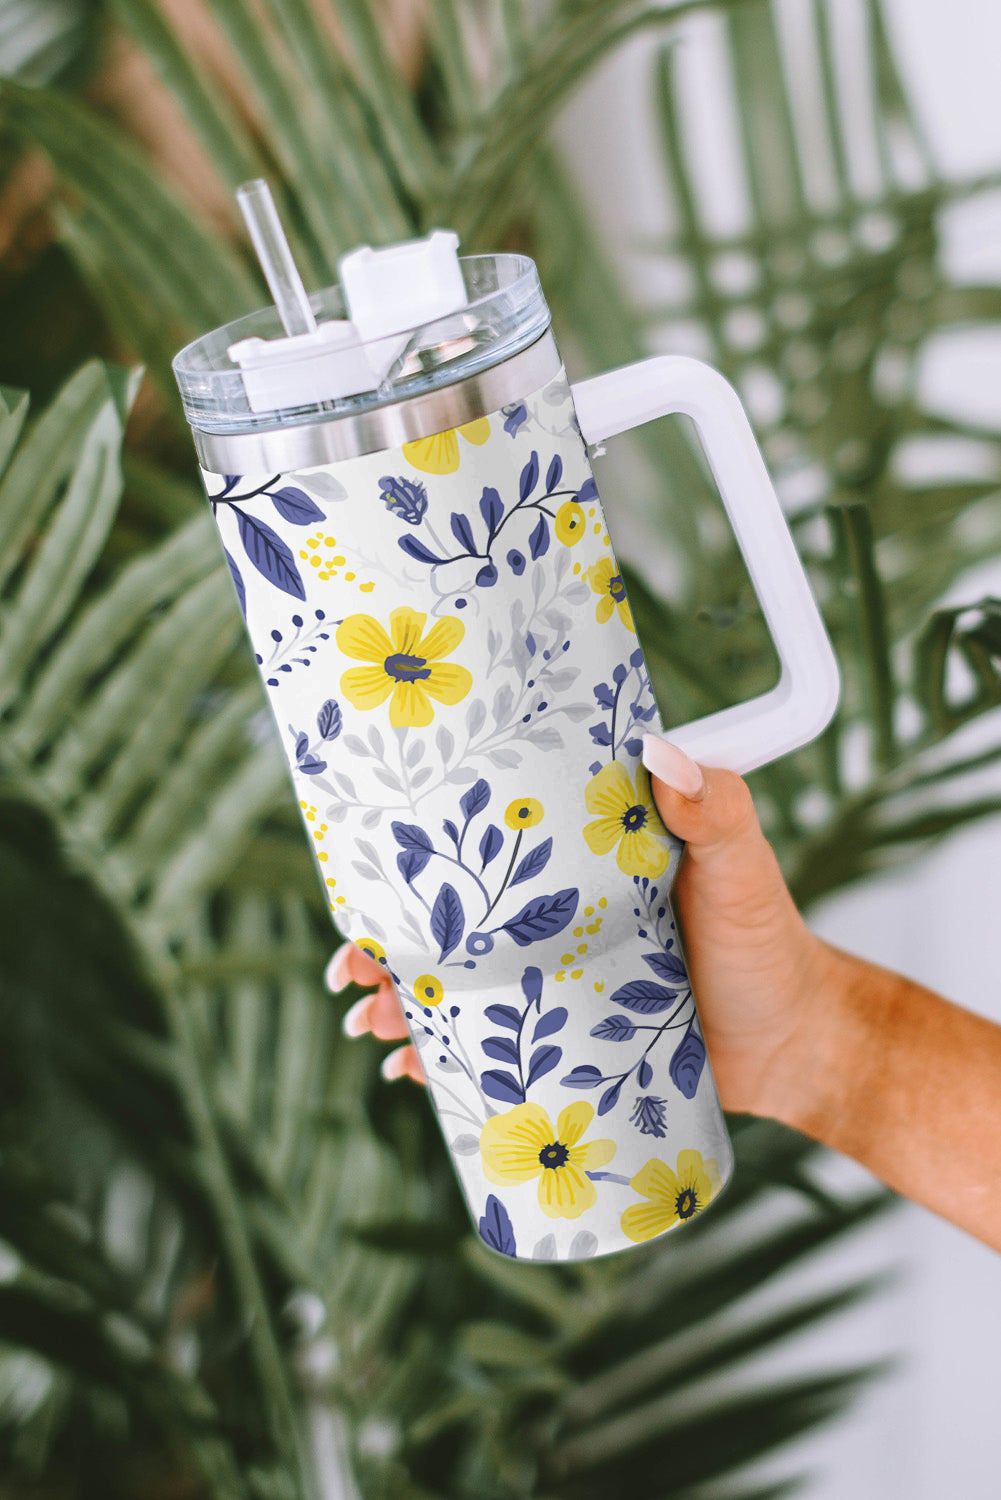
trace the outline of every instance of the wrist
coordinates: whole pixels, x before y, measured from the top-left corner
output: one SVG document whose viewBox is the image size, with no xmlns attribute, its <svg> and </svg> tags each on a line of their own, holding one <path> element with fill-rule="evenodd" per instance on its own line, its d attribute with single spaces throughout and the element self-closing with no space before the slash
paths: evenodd
<svg viewBox="0 0 1001 1500">
<path fill-rule="evenodd" d="M 890 981 L 896 978 L 810 934 L 809 949 L 804 959 L 802 984 L 796 1012 L 764 1081 L 756 1113 L 765 1114 L 830 1146 L 851 1153 L 852 1121 L 859 1119 L 858 1102 L 869 1094 L 880 1055 L 877 1037 L 887 1023 L 886 986 L 873 983 L 877 976 Z"/>
</svg>

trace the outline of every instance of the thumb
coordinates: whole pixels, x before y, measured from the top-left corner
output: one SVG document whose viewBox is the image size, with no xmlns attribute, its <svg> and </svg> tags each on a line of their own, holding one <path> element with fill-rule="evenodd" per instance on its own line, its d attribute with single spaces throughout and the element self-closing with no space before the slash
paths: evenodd
<svg viewBox="0 0 1001 1500">
<path fill-rule="evenodd" d="M 757 851 L 763 837 L 749 789 L 743 779 L 731 771 L 700 766 L 676 745 L 652 735 L 643 736 L 642 761 L 651 775 L 654 799 L 665 826 L 688 845 L 688 858 L 700 864 L 711 864 L 724 860 L 730 863 L 739 852 Z"/>
</svg>

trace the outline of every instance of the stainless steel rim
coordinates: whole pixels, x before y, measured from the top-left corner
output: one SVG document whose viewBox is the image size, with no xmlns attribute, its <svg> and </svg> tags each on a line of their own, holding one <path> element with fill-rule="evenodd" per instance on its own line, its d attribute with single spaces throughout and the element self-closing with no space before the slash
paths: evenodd
<svg viewBox="0 0 1001 1500">
<path fill-rule="evenodd" d="M 197 456 L 203 468 L 217 474 L 285 473 L 376 452 L 453 428 L 489 414 L 540 388 L 560 372 L 560 357 L 551 332 L 547 332 L 526 349 L 490 368 L 426 395 L 337 419 L 241 434 L 221 434 L 192 429 Z"/>
</svg>

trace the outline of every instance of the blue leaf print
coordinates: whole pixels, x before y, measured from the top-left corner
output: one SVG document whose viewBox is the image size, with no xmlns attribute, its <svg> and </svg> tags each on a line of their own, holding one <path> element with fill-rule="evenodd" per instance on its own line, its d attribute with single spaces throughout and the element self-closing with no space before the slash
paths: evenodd
<svg viewBox="0 0 1001 1500">
<path fill-rule="evenodd" d="M 563 465 L 561 456 L 557 453 L 553 458 L 548 468 L 546 480 L 546 494 L 549 495 L 556 487 L 559 483 L 563 472 Z"/>
<path fill-rule="evenodd" d="M 624 1078 L 618 1081 L 605 1091 L 598 1103 L 596 1113 L 601 1117 L 613 1108 L 618 1101 L 624 1082 Z"/>
<path fill-rule="evenodd" d="M 511 1219 L 500 1200 L 491 1193 L 486 1200 L 485 1211 L 478 1224 L 479 1234 L 486 1245 L 499 1253 L 513 1257 L 517 1254 L 516 1240 Z"/>
<path fill-rule="evenodd" d="M 415 560 L 430 564 L 437 564 L 443 560 L 439 557 L 415 537 L 411 536 L 398 537 L 398 544 L 403 551 Z"/>
<path fill-rule="evenodd" d="M 523 403 L 509 405 L 502 408 L 506 419 L 503 425 L 504 429 L 512 438 L 516 436 L 519 429 L 528 419 L 527 406 Z"/>
<path fill-rule="evenodd" d="M 457 845 L 459 836 L 457 826 L 450 818 L 443 820 L 443 830 L 453 843 Z"/>
<path fill-rule="evenodd" d="M 523 1103 L 525 1098 L 523 1089 L 514 1075 L 504 1070 L 498 1069 L 484 1072 L 480 1080 L 483 1091 L 490 1097 L 505 1102 L 515 1104 Z"/>
<path fill-rule="evenodd" d="M 645 1015 L 658 1013 L 667 1009 L 677 997 L 677 991 L 667 989 L 650 981 L 638 980 L 626 984 L 614 992 L 611 997 L 612 1002 L 621 1005 L 634 1012 Z"/>
<path fill-rule="evenodd" d="M 512 1038 L 498 1037 L 487 1037 L 482 1043 L 482 1049 L 486 1055 L 496 1060 L 513 1064 L 517 1066 L 519 1062 L 519 1053 L 517 1044 Z"/>
<path fill-rule="evenodd" d="M 452 512 L 450 519 L 451 531 L 460 544 L 467 552 L 475 554 L 477 550 L 470 523 L 467 517 L 459 512 Z"/>
<path fill-rule="evenodd" d="M 539 474 L 539 465 L 537 452 L 533 451 L 529 461 L 524 467 L 521 473 L 519 488 L 521 501 L 525 501 L 532 492 L 538 482 Z"/>
<path fill-rule="evenodd" d="M 296 732 L 290 724 L 289 730 L 295 738 L 295 756 L 300 759 L 307 753 L 309 746 L 308 736 L 303 732 Z"/>
<path fill-rule="evenodd" d="M 616 698 L 614 693 L 607 683 L 600 683 L 594 689 L 594 695 L 599 706 L 609 710 L 615 708 Z"/>
<path fill-rule="evenodd" d="M 537 897 L 527 904 L 512 918 L 501 926 L 519 946 L 525 946 L 563 931 L 572 920 L 578 906 L 579 894 L 577 888 L 568 888 L 551 895 Z"/>
<path fill-rule="evenodd" d="M 636 1033 L 636 1026 L 627 1016 L 617 1015 L 612 1015 L 606 1017 L 589 1031 L 592 1037 L 618 1042 L 630 1040 Z"/>
<path fill-rule="evenodd" d="M 566 1021 L 568 1012 L 564 1007 L 557 1007 L 540 1017 L 533 1032 L 532 1041 L 536 1042 L 561 1030 Z"/>
<path fill-rule="evenodd" d="M 604 1081 L 604 1077 L 599 1069 L 591 1065 L 581 1065 L 576 1067 L 567 1075 L 560 1080 L 561 1086 L 580 1089 L 588 1089 L 596 1087 Z"/>
<path fill-rule="evenodd" d="M 589 732 L 594 743 L 601 746 L 607 746 L 611 745 L 612 741 L 610 730 L 603 722 L 599 724 L 589 727 Z"/>
<path fill-rule="evenodd" d="M 228 550 L 224 548 L 225 555 L 231 577 L 235 587 L 241 611 L 246 619 L 246 599 L 245 586 L 239 570 L 233 558 Z"/>
<path fill-rule="evenodd" d="M 681 985 L 686 985 L 688 981 L 687 972 L 681 956 L 663 951 L 642 954 L 642 957 L 655 974 L 667 981 Z"/>
<path fill-rule="evenodd" d="M 691 1027 L 687 1032 L 673 1055 L 669 1068 L 669 1077 L 686 1099 L 692 1099 L 695 1095 L 704 1065 L 706 1056 L 704 1042 Z"/>
<path fill-rule="evenodd" d="M 460 807 L 467 821 L 484 808 L 488 804 L 490 797 L 490 787 L 485 779 L 481 778 L 460 798 Z"/>
<path fill-rule="evenodd" d="M 491 587 L 496 583 L 498 576 L 498 571 L 495 564 L 489 560 L 477 573 L 475 577 L 475 581 L 478 586 L 485 587 Z"/>
<path fill-rule="evenodd" d="M 637 1082 L 640 1088 L 648 1088 L 653 1078 L 653 1070 L 651 1065 L 647 1059 L 643 1057 L 637 1071 Z"/>
<path fill-rule="evenodd" d="M 585 482 L 577 494 L 577 501 L 583 506 L 598 499 L 598 492 L 596 483 L 592 476 L 585 481 Z"/>
<path fill-rule="evenodd" d="M 491 487 L 484 487 L 479 503 L 479 509 L 492 537 L 503 515 L 504 508 L 497 490 Z"/>
<path fill-rule="evenodd" d="M 342 714 L 336 699 L 327 699 L 321 707 L 317 716 L 317 726 L 322 739 L 326 741 L 336 739 L 341 732 L 342 724 Z"/>
<path fill-rule="evenodd" d="M 290 549 L 277 533 L 257 518 L 251 516 L 234 506 L 241 538 L 248 557 L 255 568 L 270 582 L 283 591 L 301 600 L 305 599 L 305 589 Z"/>
<path fill-rule="evenodd" d="M 542 556 L 549 550 L 550 537 L 547 518 L 541 514 L 539 520 L 532 532 L 529 541 L 530 554 L 534 560 Z"/>
<path fill-rule="evenodd" d="M 521 1014 L 514 1008 L 506 1005 L 494 1004 L 485 1008 L 484 1016 L 493 1024 L 503 1026 L 516 1031 L 520 1030 L 522 1022 Z"/>
<path fill-rule="evenodd" d="M 639 738 L 631 738 L 625 741 L 624 746 L 627 755 L 638 759 L 642 754 L 642 740 Z"/>
<path fill-rule="evenodd" d="M 482 837 L 479 846 L 479 851 L 482 861 L 481 870 L 485 868 L 496 856 L 503 844 L 503 835 L 500 829 L 494 824 L 489 824 Z"/>
<path fill-rule="evenodd" d="M 461 940 L 464 928 L 464 914 L 460 898 L 452 885 L 445 881 L 439 892 L 432 909 L 430 923 L 432 935 L 440 946 L 439 962 L 443 961 L 455 948 Z"/>
<path fill-rule="evenodd" d="M 400 852 L 397 856 L 397 863 L 401 874 L 408 885 L 425 869 L 431 858 L 431 851 L 417 848 L 408 848 Z"/>
<path fill-rule="evenodd" d="M 430 853 L 434 852 L 433 844 L 426 832 L 417 825 L 394 821 L 391 825 L 391 830 L 397 842 L 405 849 L 416 849 L 425 850 Z"/>
<path fill-rule="evenodd" d="M 533 1083 L 544 1076 L 555 1068 L 562 1058 L 562 1049 L 554 1044 L 537 1048 L 531 1056 L 526 1083 L 526 1087 L 531 1087 Z"/>
<path fill-rule="evenodd" d="M 280 515 L 287 521 L 295 525 L 306 525 L 325 520 L 325 514 L 305 492 L 295 487 L 287 486 L 275 491 L 267 491 Z"/>
<path fill-rule="evenodd" d="M 528 1004 L 535 1004 L 541 1000 L 543 982 L 542 971 L 536 966 L 528 966 L 524 971 L 521 981 L 521 989 Z"/>
<path fill-rule="evenodd" d="M 552 838 L 549 837 L 525 855 L 516 868 L 508 885 L 513 886 L 532 878 L 540 873 L 548 862 L 552 851 Z"/>
</svg>

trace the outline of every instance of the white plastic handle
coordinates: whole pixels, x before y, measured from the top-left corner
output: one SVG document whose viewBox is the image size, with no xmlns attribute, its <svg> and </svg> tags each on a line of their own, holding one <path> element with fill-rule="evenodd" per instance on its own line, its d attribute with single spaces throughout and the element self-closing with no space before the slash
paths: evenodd
<svg viewBox="0 0 1001 1500">
<path fill-rule="evenodd" d="M 829 722 L 837 705 L 840 685 L 836 660 L 760 451 L 738 395 L 717 371 L 698 361 L 682 356 L 659 356 L 589 379 L 572 387 L 580 430 L 587 445 L 595 444 L 663 415 L 686 413 L 695 424 L 778 653 L 782 669 L 778 684 L 765 694 L 669 731 L 669 738 L 700 763 L 745 773 L 789 752 L 817 736 Z"/>
</svg>

